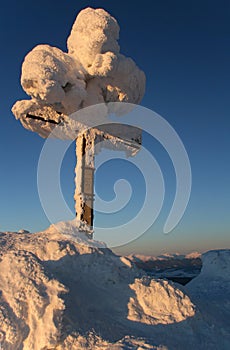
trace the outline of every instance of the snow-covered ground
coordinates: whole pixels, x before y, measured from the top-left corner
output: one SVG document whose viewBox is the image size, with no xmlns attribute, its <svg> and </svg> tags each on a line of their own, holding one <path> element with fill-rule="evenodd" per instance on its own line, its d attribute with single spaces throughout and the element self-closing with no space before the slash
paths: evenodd
<svg viewBox="0 0 230 350">
<path fill-rule="evenodd" d="M 229 273 L 230 261 L 230 250 L 212 251 L 202 256 L 203 264 L 201 274 L 184 287 L 164 279 L 152 278 L 136 267 L 134 263 L 125 257 L 119 257 L 99 242 L 91 241 L 89 233 L 79 232 L 73 223 L 62 223 L 58 226 L 52 226 L 45 231 L 32 234 L 22 231 L 18 233 L 0 233 L 0 343 L 2 348 L 8 350 L 81 349 L 176 349 L 221 350 L 230 348 L 230 333 L 229 329 L 230 305 L 229 301 L 230 283 Z"/>
</svg>

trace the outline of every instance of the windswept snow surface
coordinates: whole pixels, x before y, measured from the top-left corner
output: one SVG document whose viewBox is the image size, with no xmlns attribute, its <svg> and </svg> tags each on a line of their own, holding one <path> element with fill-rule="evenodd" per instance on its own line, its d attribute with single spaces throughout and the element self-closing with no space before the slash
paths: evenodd
<svg viewBox="0 0 230 350">
<path fill-rule="evenodd" d="M 3 350 L 35 350 L 54 349 L 58 350 L 103 349 L 163 349 L 216 349 L 229 349 L 230 344 L 227 318 L 230 314 L 227 300 L 229 284 L 228 269 L 230 260 L 229 251 L 212 253 L 216 258 L 205 256 L 204 269 L 200 276 L 185 288 L 163 279 L 156 279 L 145 276 L 143 272 L 135 267 L 129 259 L 117 256 L 102 244 L 91 239 L 89 231 L 85 233 L 76 221 L 51 226 L 45 231 L 31 234 L 21 230 L 19 234 L 14 232 L 0 233 L 0 342 Z M 208 266 L 215 261 L 217 268 L 213 269 L 211 275 Z M 215 290 L 209 290 L 206 284 L 215 285 Z M 225 302 L 224 321 L 220 316 Z M 203 306 L 204 300 L 208 303 L 210 297 L 209 309 Z M 202 273 L 205 279 L 202 284 Z M 215 274 L 212 279 L 213 270 Z M 215 320 L 214 312 L 217 316 Z"/>
</svg>

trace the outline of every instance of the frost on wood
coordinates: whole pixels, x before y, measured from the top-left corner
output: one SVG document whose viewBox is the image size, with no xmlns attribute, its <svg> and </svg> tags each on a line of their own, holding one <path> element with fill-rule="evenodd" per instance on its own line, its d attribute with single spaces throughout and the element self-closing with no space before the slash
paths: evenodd
<svg viewBox="0 0 230 350">
<path fill-rule="evenodd" d="M 78 137 L 76 143 L 76 147 L 77 163 L 75 171 L 76 175 L 75 182 L 75 192 L 74 196 L 75 202 L 75 211 L 77 215 L 77 219 L 82 222 L 87 217 L 87 221 L 90 225 L 93 221 L 93 212 L 94 190 L 94 143 L 96 138 L 95 134 L 92 129 L 92 131 L 88 131 L 87 135 L 84 134 Z"/>
<path fill-rule="evenodd" d="M 120 48 L 117 41 L 119 36 L 119 27 L 115 19 L 102 9 L 86 8 L 79 13 L 74 24 L 68 40 L 68 54 L 59 49 L 46 45 L 39 45 L 26 55 L 22 67 L 21 84 L 26 93 L 31 96 L 31 100 L 17 101 L 12 110 L 16 118 L 20 120 L 24 127 L 39 134 L 46 138 L 56 125 L 69 124 L 69 115 L 85 107 L 101 103 L 105 104 L 105 113 L 108 113 L 108 102 L 126 102 L 138 105 L 144 95 L 145 85 L 145 75 L 136 65 L 132 59 L 126 57 L 119 53 Z M 136 133 L 138 138 L 140 133 Z"/>
</svg>

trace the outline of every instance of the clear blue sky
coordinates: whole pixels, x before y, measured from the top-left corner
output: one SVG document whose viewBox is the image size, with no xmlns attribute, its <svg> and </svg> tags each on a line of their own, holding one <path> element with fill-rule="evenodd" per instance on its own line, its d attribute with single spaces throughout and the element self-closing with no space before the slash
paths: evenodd
<svg viewBox="0 0 230 350">
<path fill-rule="evenodd" d="M 230 164 L 229 160 L 230 142 L 229 132 L 230 126 L 230 1 L 163 1 L 76 1 L 43 0 L 37 1 L 13 1 L 0 4 L 1 64 L 0 68 L 1 84 L 1 98 L 0 109 L 1 117 L 0 140 L 0 231 L 15 230 L 26 228 L 33 232 L 47 227 L 49 223 L 40 204 L 37 189 L 37 163 L 44 141 L 38 136 L 24 129 L 14 118 L 11 112 L 11 107 L 15 101 L 26 97 L 19 83 L 21 65 L 25 54 L 38 44 L 45 43 L 66 50 L 66 41 L 73 22 L 78 12 L 85 7 L 101 7 L 109 12 L 117 19 L 121 29 L 120 40 L 121 52 L 133 58 L 146 74 L 147 80 L 146 94 L 141 104 L 155 111 L 164 117 L 175 129 L 180 136 L 187 150 L 192 167 L 193 183 L 191 198 L 184 217 L 177 227 L 168 235 L 163 235 L 163 225 L 171 206 L 175 190 L 175 177 L 172 166 L 165 152 L 157 142 L 145 135 L 144 142 L 156 158 L 164 175 L 166 187 L 166 196 L 163 209 L 157 221 L 144 235 L 134 242 L 117 250 L 122 253 L 135 253 L 158 254 L 168 251 L 188 252 L 194 250 L 202 251 L 214 248 L 229 248 L 230 198 Z M 115 163 L 100 170 L 96 178 L 96 186 L 103 197 L 111 200 L 113 181 L 121 176 L 129 179 L 133 170 L 129 165 Z M 73 193 L 74 147 L 68 151 L 63 164 L 62 185 L 66 199 L 73 208 Z M 118 220 L 135 215 L 144 194 L 137 191 L 130 205 Z M 97 222 L 106 222 L 109 218 L 98 214 L 96 218 Z M 137 182 L 142 181 L 140 175 L 136 171 Z"/>
</svg>

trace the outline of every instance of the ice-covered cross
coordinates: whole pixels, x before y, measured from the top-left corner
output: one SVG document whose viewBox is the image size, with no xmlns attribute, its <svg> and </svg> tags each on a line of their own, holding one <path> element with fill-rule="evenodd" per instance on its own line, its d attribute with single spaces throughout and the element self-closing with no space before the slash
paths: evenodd
<svg viewBox="0 0 230 350">
<path fill-rule="evenodd" d="M 22 66 L 21 84 L 26 93 L 31 96 L 30 100 L 17 101 L 12 109 L 13 113 L 25 128 L 37 133 L 46 139 L 57 126 L 61 127 L 62 132 L 58 131 L 54 135 L 58 138 L 76 139 L 77 158 L 76 175 L 75 206 L 77 218 L 81 221 L 86 222 L 89 226 L 93 226 L 93 202 L 94 192 L 93 188 L 94 170 L 94 146 L 98 139 L 105 139 L 123 148 L 128 147 L 136 151 L 141 143 L 141 133 L 138 129 L 124 125 L 120 128 L 109 125 L 100 127 L 90 127 L 87 119 L 75 122 L 74 128 L 70 117 L 74 113 L 87 107 L 103 103 L 106 109 L 110 102 L 126 102 L 138 105 L 144 95 L 145 85 L 145 75 L 136 65 L 133 60 L 119 53 L 120 49 L 118 44 L 119 28 L 117 21 L 103 9 L 86 8 L 78 14 L 67 42 L 68 54 L 57 48 L 46 45 L 38 45 L 26 56 Z M 91 119 L 95 118 L 92 114 Z"/>
</svg>

